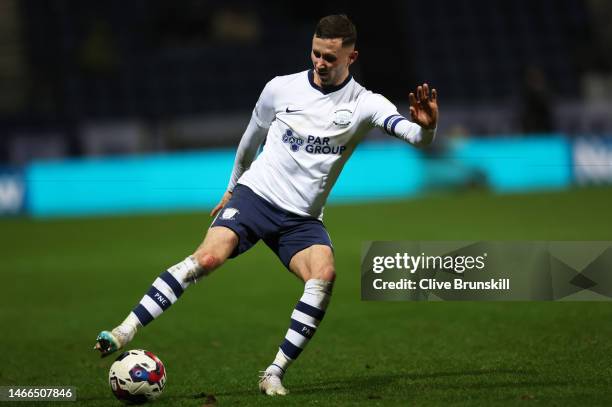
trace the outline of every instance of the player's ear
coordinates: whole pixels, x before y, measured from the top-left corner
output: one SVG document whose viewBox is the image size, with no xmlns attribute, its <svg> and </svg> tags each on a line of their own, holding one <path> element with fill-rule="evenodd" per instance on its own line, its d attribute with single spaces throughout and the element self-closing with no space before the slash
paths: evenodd
<svg viewBox="0 0 612 407">
<path fill-rule="evenodd" d="M 349 66 L 357 60 L 358 56 L 358 52 L 357 50 L 353 50 L 349 55 Z"/>
</svg>

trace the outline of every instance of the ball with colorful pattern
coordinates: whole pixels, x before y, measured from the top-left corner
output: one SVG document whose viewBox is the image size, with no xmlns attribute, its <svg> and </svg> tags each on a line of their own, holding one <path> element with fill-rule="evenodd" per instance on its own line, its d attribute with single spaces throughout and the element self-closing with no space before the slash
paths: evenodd
<svg viewBox="0 0 612 407">
<path fill-rule="evenodd" d="M 164 365 L 160 359 L 151 352 L 143 350 L 131 350 L 125 352 L 119 356 L 111 366 L 109 374 L 109 383 L 112 391 L 116 398 L 127 404 L 142 404 L 155 399 L 161 395 L 166 383 L 166 370 Z"/>
</svg>

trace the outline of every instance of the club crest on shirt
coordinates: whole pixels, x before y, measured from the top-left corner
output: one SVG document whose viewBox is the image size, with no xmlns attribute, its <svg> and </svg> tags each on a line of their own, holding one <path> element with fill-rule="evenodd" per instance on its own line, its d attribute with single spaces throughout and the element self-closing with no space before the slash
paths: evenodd
<svg viewBox="0 0 612 407">
<path fill-rule="evenodd" d="M 234 208 L 225 208 L 221 215 L 221 218 L 224 220 L 234 220 L 236 215 L 240 214 L 239 213 L 239 210 Z"/>
<path fill-rule="evenodd" d="M 347 109 L 339 109 L 334 112 L 334 117 L 333 124 L 337 125 L 338 126 L 344 127 L 348 126 L 351 122 L 352 115 L 353 113 L 351 110 Z"/>
<path fill-rule="evenodd" d="M 293 152 L 297 152 L 304 143 L 304 140 L 298 136 L 294 134 L 291 130 L 288 129 L 282 137 L 283 144 L 284 143 L 285 143 L 289 144 L 291 149 Z"/>
</svg>

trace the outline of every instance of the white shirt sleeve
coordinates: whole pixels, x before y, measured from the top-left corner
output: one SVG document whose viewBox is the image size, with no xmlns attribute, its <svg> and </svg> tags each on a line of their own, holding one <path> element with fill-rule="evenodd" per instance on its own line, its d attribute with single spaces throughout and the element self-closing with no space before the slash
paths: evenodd
<svg viewBox="0 0 612 407">
<path fill-rule="evenodd" d="M 365 98 L 366 110 L 370 116 L 371 124 L 376 127 L 380 128 L 390 135 L 403 140 L 414 146 L 419 147 L 428 145 L 434 140 L 436 129 L 425 129 L 415 123 L 411 122 L 406 118 L 398 113 L 396 106 L 383 96 L 379 94 L 370 94 Z"/>
<path fill-rule="evenodd" d="M 261 145 L 264 141 L 269 129 L 260 127 L 256 118 L 255 113 L 253 113 L 250 121 L 242 137 L 237 150 L 234 164 L 227 190 L 232 192 L 242 174 L 248 169 L 254 160 Z"/>
<path fill-rule="evenodd" d="M 276 115 L 275 104 L 275 88 L 277 87 L 279 80 L 276 77 L 266 84 L 257 102 L 253 111 L 253 118 L 259 127 L 268 129 L 274 120 Z"/>
<path fill-rule="evenodd" d="M 268 130 L 276 115 L 274 104 L 274 94 L 275 80 L 273 79 L 266 84 L 257 102 L 252 114 L 251 119 L 242 137 L 237 150 L 234 165 L 227 190 L 232 192 L 242 174 L 248 169 L 254 160 L 261 145 L 265 140 Z"/>
</svg>

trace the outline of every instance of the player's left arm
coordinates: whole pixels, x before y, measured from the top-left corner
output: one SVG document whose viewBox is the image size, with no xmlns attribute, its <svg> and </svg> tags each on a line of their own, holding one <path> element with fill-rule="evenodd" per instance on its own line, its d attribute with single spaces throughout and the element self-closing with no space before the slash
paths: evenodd
<svg viewBox="0 0 612 407">
<path fill-rule="evenodd" d="M 437 126 L 438 115 L 437 92 L 435 88 L 431 90 L 431 97 L 430 95 L 428 83 L 424 83 L 422 86 L 418 86 L 416 90 L 416 98 L 414 93 L 409 93 L 410 112 L 411 118 L 413 122 L 419 125 L 424 129 L 429 130 L 435 130 Z"/>
<path fill-rule="evenodd" d="M 416 97 L 414 93 L 409 93 L 410 111 L 410 115 L 411 121 L 399 114 L 396 107 L 389 101 L 381 95 L 377 94 L 372 94 L 368 103 L 371 108 L 373 125 L 382 129 L 388 134 L 403 140 L 417 147 L 423 147 L 431 144 L 435 137 L 438 120 L 438 114 L 437 91 L 433 89 L 430 96 L 429 86 L 426 83 L 416 88 Z"/>
</svg>

